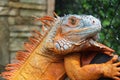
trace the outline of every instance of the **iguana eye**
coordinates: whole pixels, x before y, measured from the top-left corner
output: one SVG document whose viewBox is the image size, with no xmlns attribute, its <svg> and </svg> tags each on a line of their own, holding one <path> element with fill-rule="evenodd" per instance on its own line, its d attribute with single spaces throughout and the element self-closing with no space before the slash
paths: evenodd
<svg viewBox="0 0 120 80">
<path fill-rule="evenodd" d="M 76 19 L 74 18 L 72 18 L 69 20 L 72 25 L 75 25 L 76 23 Z"/>
<path fill-rule="evenodd" d="M 76 27 L 79 23 L 80 19 L 77 18 L 73 16 L 72 16 L 68 18 L 68 23 L 66 24 L 70 27 Z"/>
</svg>

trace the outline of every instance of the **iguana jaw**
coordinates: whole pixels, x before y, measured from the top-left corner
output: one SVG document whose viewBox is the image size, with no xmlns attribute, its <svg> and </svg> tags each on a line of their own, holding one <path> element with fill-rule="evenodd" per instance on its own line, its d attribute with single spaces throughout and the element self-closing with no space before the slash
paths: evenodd
<svg viewBox="0 0 120 80">
<path fill-rule="evenodd" d="M 66 54 L 70 52 L 75 52 L 76 50 L 76 52 L 81 50 L 82 46 L 88 41 L 91 39 L 92 39 L 96 36 L 99 31 L 100 31 L 101 27 L 91 26 L 93 27 L 88 27 L 75 30 L 73 30 L 66 33 L 68 34 L 62 35 L 56 35 L 54 42 L 54 47 L 55 45 L 54 51 L 56 51 L 56 53 L 62 54 L 62 53 Z M 76 38 L 77 40 L 78 41 L 74 40 L 73 41 L 70 39 L 74 38 L 72 39 Z"/>
</svg>

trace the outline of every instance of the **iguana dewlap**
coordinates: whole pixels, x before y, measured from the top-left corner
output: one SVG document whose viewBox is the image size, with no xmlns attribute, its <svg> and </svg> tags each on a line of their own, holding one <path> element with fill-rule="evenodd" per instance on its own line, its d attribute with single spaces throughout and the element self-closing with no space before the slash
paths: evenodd
<svg viewBox="0 0 120 80">
<path fill-rule="evenodd" d="M 91 42 L 91 39 L 93 39 L 101 29 L 101 25 L 100 21 L 96 18 L 90 15 L 66 15 L 68 16 L 53 18 L 54 17 L 45 16 L 42 18 L 38 18 L 35 20 L 39 20 L 43 23 L 42 34 L 40 32 L 36 31 L 35 32 L 36 34 L 32 37 L 29 38 L 29 42 L 27 43 L 25 43 L 25 51 L 21 51 L 17 52 L 17 57 L 16 57 L 18 61 L 17 63 L 9 64 L 7 65 L 6 70 L 8 71 L 4 72 L 3 72 L 2 76 L 6 78 L 8 80 L 64 80 L 65 75 L 64 62 L 63 60 L 65 55 L 69 54 L 73 52 L 78 52 L 85 49 L 85 45 L 88 41 L 90 44 L 90 45 L 95 46 L 101 50 L 102 50 L 101 46 L 97 45 L 99 43 L 95 43 Z M 106 48 L 107 47 L 104 47 L 104 51 Z"/>
</svg>

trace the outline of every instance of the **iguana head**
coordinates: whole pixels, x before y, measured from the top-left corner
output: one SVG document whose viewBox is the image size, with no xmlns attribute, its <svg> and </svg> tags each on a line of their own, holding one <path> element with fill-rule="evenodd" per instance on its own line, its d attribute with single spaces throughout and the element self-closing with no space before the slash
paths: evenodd
<svg viewBox="0 0 120 80">
<path fill-rule="evenodd" d="M 58 28 L 56 32 L 56 34 L 53 40 L 54 46 L 54 51 L 57 53 L 64 54 L 68 54 L 66 53 L 78 51 L 80 50 L 80 47 L 82 47 L 82 43 L 83 44 L 87 41 L 92 38 L 93 39 L 101 29 L 101 24 L 100 20 L 90 15 L 67 15 L 65 16 L 60 18 L 61 23 L 59 24 L 61 25 L 57 26 Z"/>
</svg>

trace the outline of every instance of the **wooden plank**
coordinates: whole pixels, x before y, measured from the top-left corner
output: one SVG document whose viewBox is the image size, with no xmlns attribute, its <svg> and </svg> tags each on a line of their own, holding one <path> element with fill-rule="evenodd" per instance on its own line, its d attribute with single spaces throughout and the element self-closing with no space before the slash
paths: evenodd
<svg viewBox="0 0 120 80">
<path fill-rule="evenodd" d="M 9 27 L 6 21 L 6 18 L 0 18 L 0 64 L 4 65 L 8 63 L 9 62 L 8 57 L 9 59 L 9 49 L 8 51 L 9 44 L 8 46 L 9 42 L 9 32 L 10 34 L 8 27 Z"/>
<path fill-rule="evenodd" d="M 7 5 L 7 1 L 5 0 L 0 0 L 0 6 L 6 6 Z"/>
<path fill-rule="evenodd" d="M 18 37 L 20 38 L 10 38 L 10 42 L 9 51 L 15 51 L 13 52 L 20 50 L 24 50 L 24 43 L 28 41 L 28 38 L 22 38 Z"/>
<path fill-rule="evenodd" d="M 35 9 L 40 10 L 46 10 L 46 5 L 33 4 L 26 3 L 14 2 L 9 2 L 8 5 L 10 7 L 19 8 L 28 9 L 32 9 L 37 10 Z"/>
<path fill-rule="evenodd" d="M 41 22 L 39 21 L 35 21 L 35 18 L 31 16 L 9 16 L 8 18 L 8 22 L 10 26 L 12 26 L 16 25 L 14 26 L 18 25 L 22 25 L 25 26 L 23 25 L 30 26 L 41 26 Z M 25 15 L 27 15 L 26 13 Z M 39 15 L 40 17 L 40 14 Z"/>
<path fill-rule="evenodd" d="M 19 37 L 23 38 L 28 37 L 33 35 L 29 32 L 11 32 L 10 35 L 10 37 L 13 37 L 11 38 L 15 37 L 19 38 Z"/>
<path fill-rule="evenodd" d="M 10 9 L 9 7 L 0 7 L 1 11 L 0 9 L 0 16 L 16 16 L 18 11 L 18 10 L 14 8 Z"/>
<path fill-rule="evenodd" d="M 15 32 L 29 32 L 29 33 L 34 30 L 36 30 L 40 31 L 41 27 L 40 27 L 33 25 L 12 25 L 14 26 L 10 26 L 9 29 L 10 31 Z"/>
<path fill-rule="evenodd" d="M 20 11 L 20 15 L 26 17 L 31 16 L 29 17 L 35 16 L 39 16 L 40 17 L 46 15 L 46 11 L 36 10 L 30 10 L 26 9 L 28 10 L 24 9 L 21 9 Z"/>
<path fill-rule="evenodd" d="M 38 5 L 43 4 L 47 4 L 46 1 L 47 0 L 20 0 L 20 2 L 27 3 L 40 4 Z"/>
<path fill-rule="evenodd" d="M 55 6 L 55 0 L 47 0 L 47 15 L 53 16 L 53 14 Z"/>
</svg>

